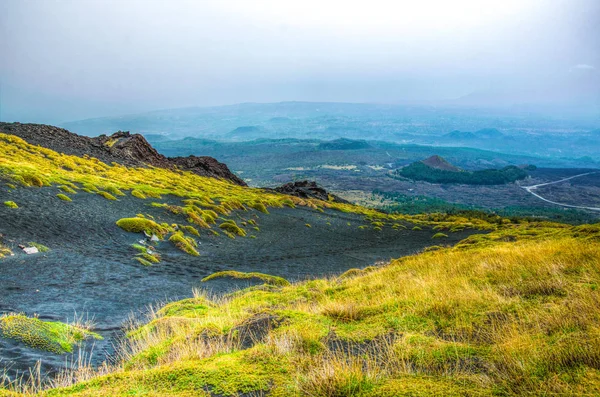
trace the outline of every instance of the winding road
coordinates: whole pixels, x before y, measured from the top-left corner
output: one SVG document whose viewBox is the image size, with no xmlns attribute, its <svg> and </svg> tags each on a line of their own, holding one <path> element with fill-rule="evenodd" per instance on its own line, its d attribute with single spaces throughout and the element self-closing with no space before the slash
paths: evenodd
<svg viewBox="0 0 600 397">
<path fill-rule="evenodd" d="M 556 181 L 528 186 L 520 186 L 524 189 L 536 197 L 544 201 L 552 204 L 570 208 L 582 209 L 594 211 L 600 211 L 600 208 L 594 207 L 578 206 L 561 203 L 549 200 L 541 196 L 533 191 L 539 187 L 559 183 L 576 178 L 588 175 L 593 174 L 599 173 L 600 171 L 594 171 L 592 172 L 584 173 L 561 179 Z"/>
</svg>

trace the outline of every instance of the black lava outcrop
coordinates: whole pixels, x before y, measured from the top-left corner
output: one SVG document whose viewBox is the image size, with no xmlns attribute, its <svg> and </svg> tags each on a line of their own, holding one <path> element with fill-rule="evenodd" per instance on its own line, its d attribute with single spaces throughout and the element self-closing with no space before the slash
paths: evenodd
<svg viewBox="0 0 600 397">
<path fill-rule="evenodd" d="M 318 186 L 316 182 L 304 180 L 306 181 L 299 181 L 287 183 L 272 190 L 278 191 L 277 192 L 302 198 L 313 198 L 325 201 L 331 200 L 340 203 L 349 203 L 349 202 L 337 196 L 327 192 L 324 188 Z"/>
<path fill-rule="evenodd" d="M 226 165 L 211 157 L 205 156 L 198 157 L 194 156 L 169 158 L 156 151 L 142 135 L 119 131 L 109 136 L 103 135 L 94 138 L 78 135 L 67 130 L 53 126 L 38 124 L 0 123 L 0 132 L 15 135 L 32 144 L 41 146 L 62 153 L 79 156 L 88 155 L 109 164 L 114 162 L 128 166 L 151 166 L 172 169 L 176 168 L 196 173 L 197 175 L 224 179 L 242 186 L 246 186 L 245 182 L 230 171 Z"/>
</svg>

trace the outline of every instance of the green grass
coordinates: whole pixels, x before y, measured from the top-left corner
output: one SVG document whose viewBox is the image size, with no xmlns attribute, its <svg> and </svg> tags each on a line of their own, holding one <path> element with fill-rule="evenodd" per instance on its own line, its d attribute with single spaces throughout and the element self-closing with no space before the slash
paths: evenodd
<svg viewBox="0 0 600 397">
<path fill-rule="evenodd" d="M 89 338 L 98 339 L 103 339 L 97 334 L 89 331 L 78 326 L 57 322 L 44 321 L 20 314 L 10 314 L 0 317 L 0 336 L 5 338 L 17 340 L 32 348 L 48 351 L 57 354 L 61 354 L 73 351 L 74 345 L 78 344 Z"/>
<path fill-rule="evenodd" d="M 488 234 L 472 236 L 453 248 L 442 248 L 393 261 L 387 265 L 349 271 L 342 276 L 294 283 L 259 273 L 223 272 L 206 277 L 205 282 L 219 277 L 258 278 L 266 283 L 218 299 L 199 293 L 193 298 L 167 304 L 145 325 L 129 332 L 130 347 L 124 362 L 115 372 L 64 388 L 46 391 L 46 396 L 115 396 L 140 394 L 181 396 L 202 395 L 205 391 L 230 397 L 240 394 L 282 396 L 406 396 L 596 395 L 600 390 L 600 344 L 599 333 L 600 269 L 600 225 L 570 226 L 540 223 L 510 226 Z M 238 344 L 247 329 L 262 329 L 267 334 L 243 348 Z"/>
<path fill-rule="evenodd" d="M 16 204 L 14 201 L 5 201 L 4 204 L 6 207 L 11 208 L 18 208 L 17 202 Z"/>
</svg>

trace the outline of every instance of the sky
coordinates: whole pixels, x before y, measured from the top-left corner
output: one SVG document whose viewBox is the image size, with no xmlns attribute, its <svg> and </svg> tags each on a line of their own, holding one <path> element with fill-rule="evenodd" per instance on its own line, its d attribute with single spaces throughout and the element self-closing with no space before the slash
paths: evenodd
<svg viewBox="0 0 600 397">
<path fill-rule="evenodd" d="M 600 76 L 600 1 L 596 0 L 367 0 L 163 0 L 0 0 L 0 120 L 49 123 L 189 106 L 211 106 L 246 102 L 319 101 L 398 103 L 459 98 L 474 92 L 543 87 L 584 75 Z"/>
</svg>

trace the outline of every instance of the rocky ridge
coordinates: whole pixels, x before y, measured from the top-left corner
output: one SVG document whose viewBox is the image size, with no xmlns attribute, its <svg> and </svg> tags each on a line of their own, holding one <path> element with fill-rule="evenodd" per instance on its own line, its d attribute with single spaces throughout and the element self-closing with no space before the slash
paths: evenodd
<svg viewBox="0 0 600 397">
<path fill-rule="evenodd" d="M 113 162 L 128 166 L 151 166 L 172 169 L 176 168 L 192 172 L 201 176 L 212 177 L 227 180 L 241 186 L 246 186 L 245 182 L 229 170 L 228 166 L 209 156 L 194 156 L 169 158 L 156 151 L 142 135 L 119 131 L 109 136 L 88 137 L 79 135 L 58 127 L 40 124 L 6 123 L 0 123 L 0 132 L 15 135 L 32 144 L 38 145 L 59 152 L 71 155 L 95 157 L 104 162 L 109 164 Z"/>
</svg>

